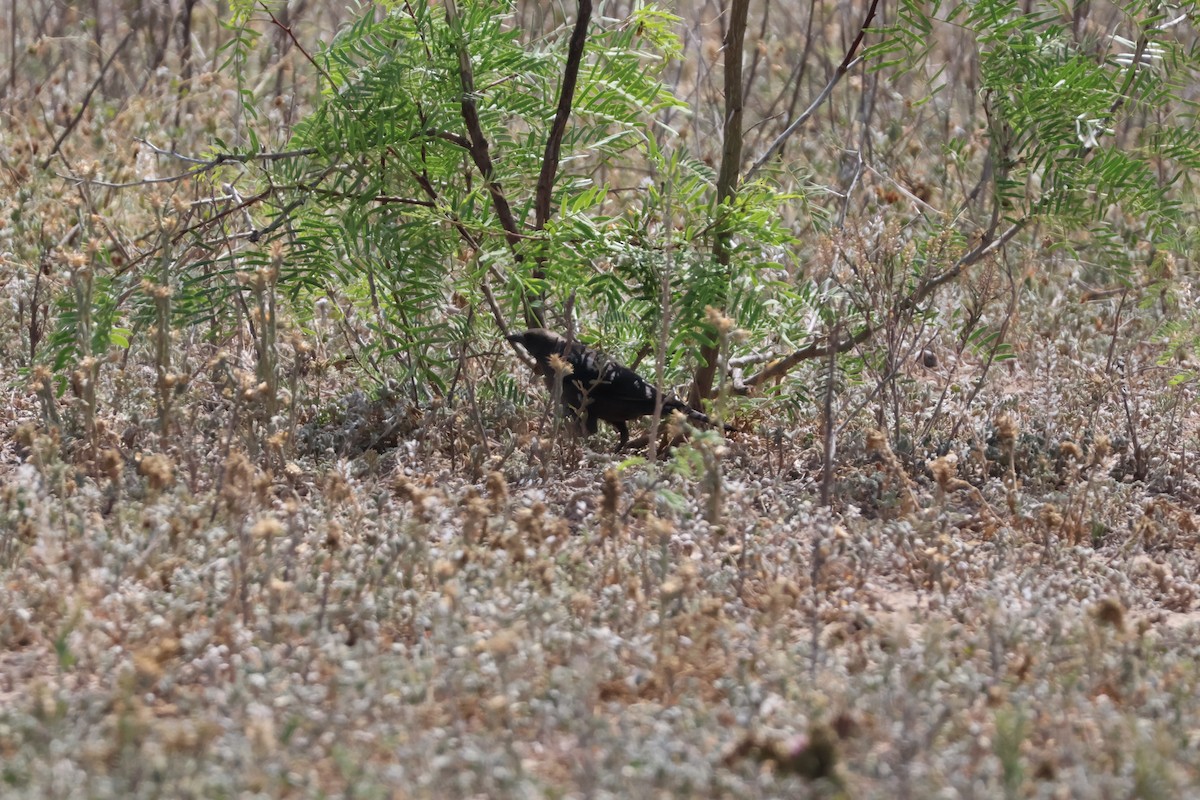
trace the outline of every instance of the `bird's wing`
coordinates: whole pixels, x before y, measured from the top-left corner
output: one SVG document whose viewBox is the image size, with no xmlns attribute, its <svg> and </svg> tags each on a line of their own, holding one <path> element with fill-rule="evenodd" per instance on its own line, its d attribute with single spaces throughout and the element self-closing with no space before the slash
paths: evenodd
<svg viewBox="0 0 1200 800">
<path fill-rule="evenodd" d="M 632 419 L 646 414 L 653 413 L 657 395 L 655 388 L 633 371 L 614 362 L 608 362 L 593 370 L 581 370 L 572 377 L 580 394 L 587 399 L 589 412 L 598 418 L 607 420 Z"/>
</svg>

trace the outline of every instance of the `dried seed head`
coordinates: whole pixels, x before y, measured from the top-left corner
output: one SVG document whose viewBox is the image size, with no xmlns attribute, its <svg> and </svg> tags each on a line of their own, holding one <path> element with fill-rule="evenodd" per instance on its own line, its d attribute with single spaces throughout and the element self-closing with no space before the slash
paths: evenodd
<svg viewBox="0 0 1200 800">
<path fill-rule="evenodd" d="M 1003 414 L 995 422 L 997 438 L 1002 447 L 1010 450 L 1015 443 L 1018 431 L 1018 425 L 1011 415 L 1007 414 Z"/>
<path fill-rule="evenodd" d="M 336 470 L 332 470 L 326 474 L 324 482 L 324 491 L 326 496 L 334 505 L 338 505 L 350 499 L 352 495 L 351 488 L 345 476 Z"/>
<path fill-rule="evenodd" d="M 98 466 L 102 474 L 109 478 L 109 480 L 115 483 L 120 477 L 123 460 L 119 450 L 112 448 L 104 450 L 100 455 Z"/>
<path fill-rule="evenodd" d="M 711 306 L 706 306 L 705 311 L 707 322 L 715 328 L 721 336 L 725 336 L 731 333 L 734 327 L 734 320 L 721 311 Z"/>
<path fill-rule="evenodd" d="M 221 492 L 222 498 L 231 505 L 240 502 L 250 488 L 253 481 L 255 469 L 243 451 L 233 451 L 226 460 L 225 467 L 225 475 Z"/>
<path fill-rule="evenodd" d="M 289 338 L 289 343 L 295 352 L 299 355 L 306 355 L 314 351 L 314 346 L 304 338 L 301 332 L 295 330 Z"/>
<path fill-rule="evenodd" d="M 453 562 L 447 559 L 440 559 L 435 562 L 433 570 L 434 577 L 442 584 L 454 577 L 457 570 Z"/>
<path fill-rule="evenodd" d="M 534 503 L 531 508 L 518 510 L 513 517 L 521 543 L 536 544 L 542 542 L 546 536 L 545 523 L 546 505 L 539 501 Z"/>
<path fill-rule="evenodd" d="M 1167 252 L 1159 259 L 1161 274 L 1161 278 L 1168 281 L 1174 279 L 1177 274 L 1177 264 L 1174 254 Z"/>
<path fill-rule="evenodd" d="M 82 370 L 76 370 L 71 373 L 70 379 L 70 383 L 72 391 L 77 397 L 84 397 L 91 383 L 86 373 Z"/>
<path fill-rule="evenodd" d="M 486 537 L 488 529 L 488 519 L 489 505 L 479 496 L 477 491 L 472 487 L 467 492 L 463 499 L 462 504 L 464 511 L 464 539 L 469 543 L 482 541 Z"/>
<path fill-rule="evenodd" d="M 550 355 L 549 359 L 549 363 L 556 376 L 567 376 L 573 373 L 574 369 L 570 362 L 564 359 L 559 354 L 555 353 Z"/>
<path fill-rule="evenodd" d="M 152 454 L 143 457 L 138 465 L 138 473 L 146 477 L 150 488 L 154 491 L 161 491 L 173 482 L 173 465 L 170 459 L 162 454 Z"/>
<path fill-rule="evenodd" d="M 568 606 L 575 617 L 581 619 L 588 617 L 591 613 L 594 607 L 594 601 L 588 593 L 581 591 L 577 591 L 568 599 Z"/>
<path fill-rule="evenodd" d="M 940 488 L 944 491 L 948 491 L 951 483 L 955 477 L 956 470 L 953 461 L 948 457 L 944 456 L 931 461 L 928 466 L 932 475 Z"/>
<path fill-rule="evenodd" d="M 415 507 L 419 507 L 423 505 L 427 493 L 419 487 L 417 487 L 405 474 L 399 473 L 393 481 L 393 490 L 398 498 L 412 502 Z"/>
<path fill-rule="evenodd" d="M 38 430 L 34 424 L 26 422 L 19 425 L 16 430 L 15 439 L 23 448 L 31 448 L 38 436 Z"/>
<path fill-rule="evenodd" d="M 669 520 L 654 516 L 647 518 L 647 525 L 650 536 L 658 543 L 663 544 L 667 543 L 674 532 L 674 528 L 673 523 Z"/>
<path fill-rule="evenodd" d="M 273 288 L 277 280 L 279 272 L 277 266 L 273 265 L 267 266 L 263 266 L 257 267 L 254 274 L 253 283 L 255 289 L 262 292 L 268 288 Z M 280 248 L 280 255 L 282 252 L 282 248 Z"/>
<path fill-rule="evenodd" d="M 1060 443 L 1059 451 L 1064 458 L 1069 457 L 1077 462 L 1081 462 L 1083 458 L 1082 450 L 1078 445 L 1071 441 L 1064 441 Z"/>
<path fill-rule="evenodd" d="M 251 530 L 252 537 L 259 539 L 270 539 L 275 538 L 283 534 L 284 528 L 281 522 L 276 518 L 272 516 L 265 516 L 257 521 Z"/>
<path fill-rule="evenodd" d="M 1109 597 L 1101 600 L 1092 608 L 1092 613 L 1099 623 L 1124 631 L 1126 610 L 1122 603 L 1117 598 Z"/>
<path fill-rule="evenodd" d="M 1064 519 L 1058 508 L 1052 503 L 1044 503 L 1039 510 L 1039 517 L 1042 522 L 1048 529 L 1053 530 L 1059 528 L 1063 523 Z"/>
<path fill-rule="evenodd" d="M 335 520 L 330 520 L 326 529 L 324 544 L 327 549 L 332 552 L 339 551 L 343 532 L 341 524 Z"/>
<path fill-rule="evenodd" d="M 38 365 L 33 368 L 33 380 L 30 387 L 36 392 L 41 392 L 51 385 L 53 374 L 49 368 L 44 365 Z"/>
<path fill-rule="evenodd" d="M 674 440 L 683 436 L 685 432 L 686 417 L 677 409 L 672 412 L 667 421 L 667 433 L 670 439 Z"/>
<path fill-rule="evenodd" d="M 486 653 L 498 660 L 502 660 L 517 652 L 521 644 L 521 637 L 512 629 L 505 629 L 478 644 L 476 650 L 482 653 Z"/>
<path fill-rule="evenodd" d="M 610 518 L 616 516 L 619 507 L 620 489 L 620 482 L 616 470 L 610 466 L 604 473 L 602 487 L 602 513 Z"/>
<path fill-rule="evenodd" d="M 488 474 L 486 481 L 486 489 L 488 493 L 490 510 L 494 513 L 501 513 L 508 503 L 509 496 L 507 484 L 503 472 L 493 471 Z"/>
</svg>

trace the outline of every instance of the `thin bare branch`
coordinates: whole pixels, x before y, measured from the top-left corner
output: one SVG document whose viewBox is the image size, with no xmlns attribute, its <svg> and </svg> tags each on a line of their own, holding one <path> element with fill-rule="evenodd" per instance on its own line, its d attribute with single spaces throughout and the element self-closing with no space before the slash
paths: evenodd
<svg viewBox="0 0 1200 800">
<path fill-rule="evenodd" d="M 770 363 L 767 367 L 760 372 L 746 379 L 745 384 L 748 390 L 785 375 L 793 368 L 802 362 L 807 360 L 846 352 L 870 338 L 874 333 L 874 327 L 865 324 L 861 329 L 845 339 L 826 340 L 809 345 Z"/>
<path fill-rule="evenodd" d="M 271 161 L 301 157 L 318 153 L 315 147 L 292 151 L 259 153 L 220 153 L 211 159 L 205 160 L 161 148 L 144 139 L 135 139 L 157 154 L 164 155 L 198 165 L 193 168 L 174 175 L 119 183 L 68 175 L 59 175 L 62 179 L 77 183 L 115 189 L 133 188 L 159 184 L 179 182 L 213 170 L 222 165 L 230 163 L 244 164 L 257 161 Z"/>
<path fill-rule="evenodd" d="M 579 0 L 578 16 L 571 37 L 555 117 L 547 141 L 536 188 L 535 209 L 535 228 L 541 231 L 550 217 L 553 186 L 560 159 L 561 145 L 571 111 L 592 10 L 592 0 Z"/>
<path fill-rule="evenodd" d="M 482 291 L 499 330 L 507 337 L 509 330 L 503 314 L 485 275 L 480 282 Z M 448 219 L 455 228 L 464 242 L 477 253 L 480 247 L 479 241 L 465 224 L 451 212 Z M 411 174 L 428 197 L 435 208 L 440 196 L 425 174 L 412 169 Z M 489 264 L 488 271 L 495 279 L 503 283 L 503 277 L 494 264 Z M 510 342 L 510 346 L 519 357 L 528 364 L 532 364 L 516 345 Z"/>
<path fill-rule="evenodd" d="M 848 49 L 842 61 L 836 69 L 827 84 L 804 112 L 784 130 L 747 171 L 744 180 L 749 182 L 764 165 L 780 152 L 788 140 L 826 101 L 837 84 L 861 59 L 856 54 L 873 20 L 878 8 L 879 0 L 872 0 L 871 4 L 853 42 Z"/>
<path fill-rule="evenodd" d="M 139 143 L 144 144 L 158 155 L 166 155 L 179 160 L 209 167 L 217 166 L 227 162 L 248 163 L 258 161 L 272 161 L 283 160 L 317 154 L 318 150 L 314 148 L 306 148 L 289 151 L 246 153 L 221 153 L 212 159 L 206 160 L 180 153 L 176 151 L 158 147 L 147 139 L 135 138 Z"/>
<path fill-rule="evenodd" d="M 733 0 L 729 10 L 729 25 L 725 32 L 724 45 L 724 75 L 725 105 L 724 109 L 722 155 L 716 186 L 717 192 L 715 218 L 724 216 L 724 206 L 736 197 L 739 185 L 738 176 L 741 167 L 744 137 L 743 123 L 744 105 L 743 59 L 749 0 Z M 700 349 L 701 366 L 695 371 L 689 395 L 690 404 L 698 408 L 703 400 L 711 397 L 720 352 L 716 346 L 705 344 Z M 732 233 L 722 222 L 714 227 L 713 246 L 713 260 L 727 271 L 730 263 Z"/>
<path fill-rule="evenodd" d="M 58 153 L 63 143 L 76 127 L 89 106 L 92 96 L 104 80 L 109 68 L 117 56 L 136 33 L 136 29 L 130 29 L 109 56 L 101 68 L 96 78 L 83 98 L 77 111 L 56 139 L 50 151 L 41 164 L 41 169 L 46 169 Z"/>
<path fill-rule="evenodd" d="M 1012 223 L 999 237 L 990 241 L 983 240 L 974 248 L 959 258 L 952 267 L 922 282 L 897 308 L 902 311 L 910 310 L 928 299 L 936 289 L 958 278 L 967 267 L 991 255 L 1006 244 L 1030 222 L 1028 217 Z M 869 322 L 852 335 L 843 340 L 814 343 L 772 362 L 760 372 L 746 379 L 744 385 L 747 391 L 773 379 L 780 378 L 803 361 L 826 356 L 833 350 L 839 353 L 846 352 L 874 335 L 875 329 Z"/>
<path fill-rule="evenodd" d="M 296 37 L 290 26 L 281 22 L 266 4 L 260 0 L 259 5 L 269 16 L 273 24 L 286 34 L 292 42 L 295 47 L 302 53 L 305 58 L 329 83 L 330 87 L 337 86 L 331 75 L 318 63 Z"/>
<path fill-rule="evenodd" d="M 536 186 L 535 203 L 535 230 L 543 230 L 550 217 L 554 183 L 561 156 L 561 145 L 571 111 L 592 11 L 592 0 L 579 0 L 577 18 L 568 47 L 568 52 L 555 117 L 546 142 L 544 154 Z M 532 302 L 527 302 L 527 321 L 531 326 L 544 327 L 544 294 Z M 532 274 L 535 279 L 544 279 L 543 256 L 539 256 L 538 265 Z"/>
<path fill-rule="evenodd" d="M 467 130 L 469 145 L 468 149 L 474 163 L 484 180 L 495 210 L 510 246 L 514 248 L 522 238 L 508 200 L 495 176 L 495 169 L 490 154 L 489 143 L 483 131 L 476 102 L 476 94 L 471 58 L 461 26 L 461 20 L 454 0 L 446 0 L 445 7 L 447 19 L 456 35 L 456 47 L 459 63 L 459 77 L 462 90 L 461 113 Z M 522 260 L 522 255 L 513 251 L 517 261 Z"/>
</svg>

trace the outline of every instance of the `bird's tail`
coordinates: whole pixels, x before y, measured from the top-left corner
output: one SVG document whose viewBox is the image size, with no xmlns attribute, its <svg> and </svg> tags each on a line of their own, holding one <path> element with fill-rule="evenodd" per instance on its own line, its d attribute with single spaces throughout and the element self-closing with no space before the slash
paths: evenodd
<svg viewBox="0 0 1200 800">
<path fill-rule="evenodd" d="M 667 415 L 675 411 L 678 411 L 691 421 L 700 423 L 709 426 L 716 426 L 716 422 L 703 413 L 692 408 L 682 401 L 675 399 L 669 399 L 664 402 L 663 407 L 663 414 Z M 737 432 L 737 429 L 726 422 L 723 426 L 724 430 L 728 432 Z"/>
</svg>

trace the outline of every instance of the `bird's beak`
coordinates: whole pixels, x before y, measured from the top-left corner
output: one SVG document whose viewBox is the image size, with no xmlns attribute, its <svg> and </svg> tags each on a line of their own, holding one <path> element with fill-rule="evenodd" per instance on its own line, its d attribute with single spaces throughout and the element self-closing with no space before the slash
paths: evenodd
<svg viewBox="0 0 1200 800">
<path fill-rule="evenodd" d="M 506 339 L 511 342 L 517 344 L 524 344 L 524 334 L 514 334 L 506 336 Z"/>
</svg>

